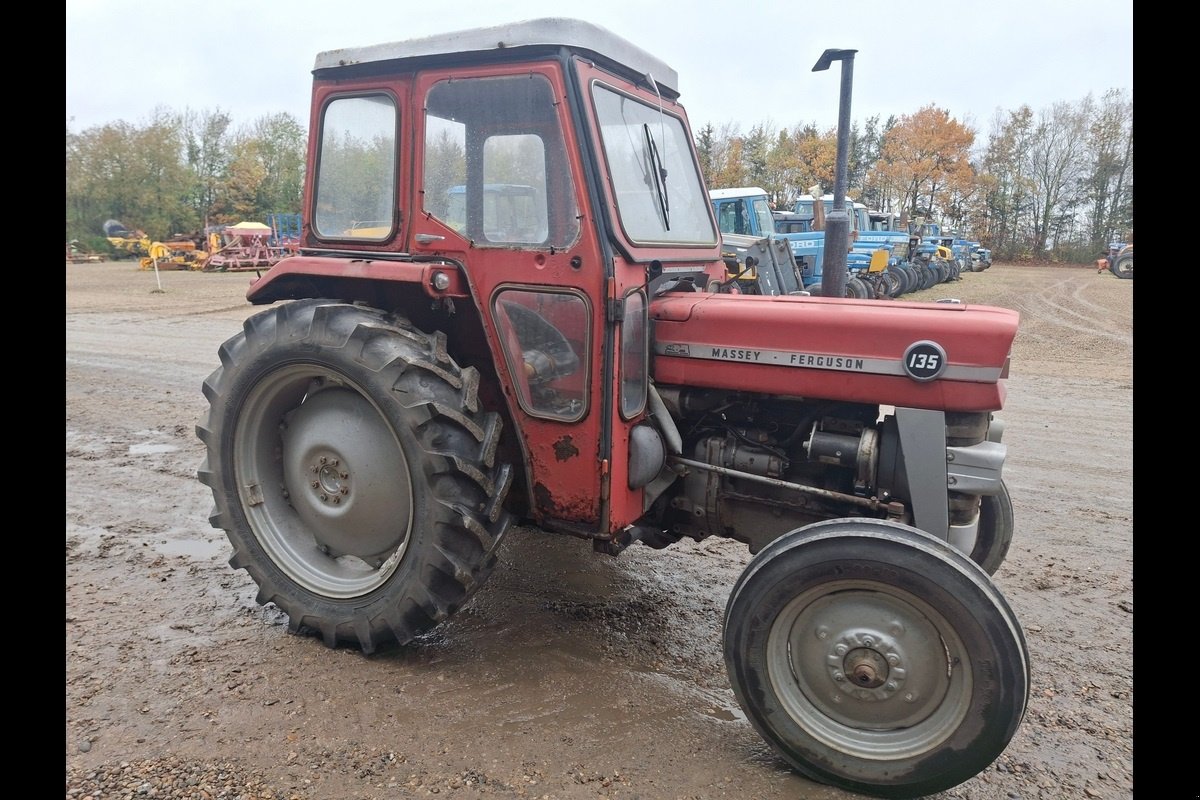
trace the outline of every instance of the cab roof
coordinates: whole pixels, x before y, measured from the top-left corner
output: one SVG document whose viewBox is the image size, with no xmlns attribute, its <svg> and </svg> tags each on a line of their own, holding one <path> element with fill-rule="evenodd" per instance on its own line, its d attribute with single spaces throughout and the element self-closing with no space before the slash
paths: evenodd
<svg viewBox="0 0 1200 800">
<path fill-rule="evenodd" d="M 383 62 L 416 59 L 444 60 L 446 56 L 476 54 L 498 54 L 503 51 L 553 50 L 562 47 L 591 54 L 603 61 L 623 68 L 637 77 L 652 76 L 662 92 L 674 98 L 679 96 L 677 72 L 658 58 L 601 26 L 575 19 L 552 17 L 534 19 L 487 27 L 480 27 L 375 45 L 330 50 L 319 53 L 315 59 L 314 73 Z"/>
</svg>

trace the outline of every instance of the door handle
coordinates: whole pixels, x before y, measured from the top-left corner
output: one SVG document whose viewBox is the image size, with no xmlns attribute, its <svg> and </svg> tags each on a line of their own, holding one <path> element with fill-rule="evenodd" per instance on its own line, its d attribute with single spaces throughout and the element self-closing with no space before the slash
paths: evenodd
<svg viewBox="0 0 1200 800">
<path fill-rule="evenodd" d="M 440 235 L 424 233 L 415 234 L 415 238 L 418 243 L 425 244 L 433 243 L 434 242 L 444 240 L 444 236 Z"/>
</svg>

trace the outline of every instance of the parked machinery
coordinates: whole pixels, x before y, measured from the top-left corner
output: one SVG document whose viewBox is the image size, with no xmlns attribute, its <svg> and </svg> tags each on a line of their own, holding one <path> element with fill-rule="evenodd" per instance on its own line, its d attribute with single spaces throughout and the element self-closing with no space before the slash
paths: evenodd
<svg viewBox="0 0 1200 800">
<path fill-rule="evenodd" d="M 119 259 L 139 259 L 148 255 L 152 243 L 150 238 L 142 231 L 129 229 L 122 223 L 115 219 L 111 219 L 103 223 L 102 229 L 107 240 L 114 250 L 114 256 Z"/>
</svg>

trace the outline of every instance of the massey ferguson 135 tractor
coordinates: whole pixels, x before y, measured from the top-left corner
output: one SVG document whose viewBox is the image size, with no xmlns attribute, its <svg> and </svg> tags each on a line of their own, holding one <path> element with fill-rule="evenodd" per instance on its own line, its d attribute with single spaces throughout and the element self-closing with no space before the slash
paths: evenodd
<svg viewBox="0 0 1200 800">
<path fill-rule="evenodd" d="M 729 293 L 718 231 L 673 70 L 647 52 L 590 23 L 554 18 L 319 54 L 315 61 L 301 245 L 250 285 L 246 298 L 261 307 L 219 350 L 220 364 L 202 386 L 210 408 L 196 431 L 207 450 L 199 477 L 216 499 L 211 521 L 232 543 L 231 563 L 258 584 L 258 601 L 286 612 L 290 630 L 370 653 L 386 643 L 408 643 L 462 608 L 487 579 L 506 531 L 515 523 L 591 540 L 596 552 L 615 555 L 636 542 L 657 548 L 716 535 L 744 542 L 753 556 L 729 597 L 723 622 L 724 653 L 733 692 L 757 730 L 801 775 L 852 791 L 889 797 L 915 797 L 954 787 L 988 767 L 1004 751 L 1024 717 L 1030 684 L 1029 656 L 1020 623 L 990 578 L 1006 555 L 1014 528 L 998 420 L 1018 314 L 994 307 Z M 501 205 L 495 185 L 530 187 Z"/>
</svg>

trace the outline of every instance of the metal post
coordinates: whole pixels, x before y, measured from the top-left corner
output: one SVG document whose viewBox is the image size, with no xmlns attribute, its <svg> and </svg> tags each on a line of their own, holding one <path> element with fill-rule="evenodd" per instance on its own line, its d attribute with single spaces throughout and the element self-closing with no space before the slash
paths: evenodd
<svg viewBox="0 0 1200 800">
<path fill-rule="evenodd" d="M 848 156 L 850 121 L 850 106 L 854 55 L 858 50 L 826 49 L 811 71 L 823 71 L 828 69 L 833 61 L 842 61 L 835 175 L 833 197 L 833 208 L 826 218 L 825 229 L 825 241 L 821 284 L 823 297 L 845 297 L 848 278 L 847 257 L 850 240 L 850 220 L 845 207 L 845 196 L 848 180 Z"/>
</svg>

